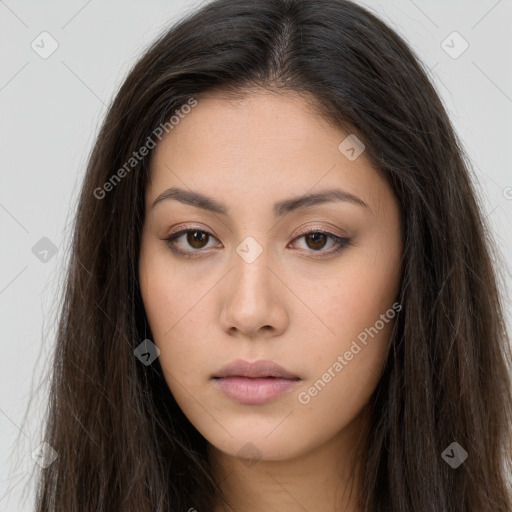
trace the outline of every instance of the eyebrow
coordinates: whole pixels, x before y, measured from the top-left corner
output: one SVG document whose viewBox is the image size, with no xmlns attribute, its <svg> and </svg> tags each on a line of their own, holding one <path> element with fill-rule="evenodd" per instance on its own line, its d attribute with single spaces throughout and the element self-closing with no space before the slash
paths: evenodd
<svg viewBox="0 0 512 512">
<path fill-rule="evenodd" d="M 348 202 L 369 209 L 369 206 L 362 200 L 356 196 L 340 189 L 329 189 L 318 193 L 308 194 L 278 202 L 274 204 L 273 209 L 274 216 L 279 217 L 283 216 L 289 212 L 322 204 L 329 202 L 340 201 Z M 152 209 L 158 204 L 166 200 L 174 200 L 218 214 L 226 216 L 229 215 L 229 208 L 215 199 L 196 192 L 173 187 L 166 190 L 155 199 L 152 205 Z"/>
</svg>

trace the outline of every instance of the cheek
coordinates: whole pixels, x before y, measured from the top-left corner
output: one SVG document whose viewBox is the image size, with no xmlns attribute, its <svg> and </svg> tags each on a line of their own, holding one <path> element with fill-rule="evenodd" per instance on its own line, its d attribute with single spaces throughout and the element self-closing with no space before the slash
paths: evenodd
<svg viewBox="0 0 512 512">
<path fill-rule="evenodd" d="M 158 342 L 163 343 L 167 337 L 171 336 L 180 319 L 184 317 L 194 304 L 198 302 L 199 297 L 193 295 L 197 293 L 172 261 L 166 248 L 150 241 L 145 241 L 139 262 L 139 282 L 146 315 L 150 324 L 152 333 Z"/>
<path fill-rule="evenodd" d="M 369 257 L 360 255 L 352 261 L 346 260 L 344 269 L 337 273 L 336 283 L 326 286 L 323 293 L 317 293 L 314 307 L 321 312 L 320 318 L 329 329 L 323 329 L 327 334 L 322 337 L 322 343 L 318 345 L 318 338 L 307 343 L 310 360 L 315 362 L 316 375 L 311 376 L 315 383 L 310 395 L 322 395 L 318 402 L 333 401 L 334 408 L 345 411 L 355 408 L 369 398 L 378 380 L 386 357 L 392 328 L 395 321 L 397 304 L 393 307 L 399 285 L 398 252 L 384 257 L 374 249 Z"/>
<path fill-rule="evenodd" d="M 181 395 L 184 387 L 191 391 L 198 383 L 197 373 L 192 366 L 202 367 L 199 359 L 207 358 L 214 347 L 208 341 L 208 322 L 204 322 L 210 309 L 211 316 L 211 305 L 208 301 L 209 297 L 205 295 L 205 288 L 201 286 L 191 286 L 190 277 L 185 276 L 170 265 L 168 256 L 148 252 L 148 258 L 141 258 L 139 280 L 144 307 L 153 338 L 152 340 L 160 351 L 159 361 L 166 381 L 174 396 L 178 399 Z"/>
<path fill-rule="evenodd" d="M 328 328 L 327 337 L 329 344 L 336 346 L 340 350 L 367 330 L 371 328 L 378 322 L 377 329 L 385 331 L 389 330 L 387 326 L 394 316 L 393 312 L 387 315 L 383 325 L 380 319 L 392 307 L 398 291 L 398 280 L 394 270 L 385 274 L 375 272 L 371 267 L 366 267 L 360 271 L 340 276 L 336 285 L 327 290 L 323 295 L 317 295 L 315 306 L 316 310 L 321 312 L 320 318 Z M 364 338 L 364 334 L 360 337 Z"/>
<path fill-rule="evenodd" d="M 334 333 L 330 332 L 324 336 L 321 343 L 312 343 L 309 348 L 311 359 L 315 364 L 317 375 L 312 377 L 319 377 L 328 382 L 343 379 L 343 386 L 350 394 L 360 385 L 359 380 L 363 381 L 368 374 L 379 375 L 381 368 L 384 363 L 396 314 L 390 301 L 383 305 L 381 300 L 370 299 L 366 296 L 361 297 L 361 301 L 357 302 L 354 295 L 337 296 L 333 298 L 330 309 L 326 314 L 327 321 L 330 328 Z M 337 379 L 329 377 L 335 374 Z"/>
<path fill-rule="evenodd" d="M 380 319 L 380 314 L 385 314 L 388 308 L 379 309 L 377 301 L 369 301 L 367 297 L 362 300 L 357 314 L 351 316 L 349 308 L 344 309 L 343 297 L 337 296 L 338 302 L 331 315 L 332 325 L 336 335 L 329 334 L 323 338 L 322 343 L 310 344 L 308 359 L 311 363 L 312 372 L 297 398 L 311 417 L 324 417 L 325 421 L 339 428 L 355 417 L 373 393 L 380 377 L 385 361 L 394 320 L 390 315 L 386 317 L 387 322 Z"/>
<path fill-rule="evenodd" d="M 182 285 L 177 278 L 177 273 L 170 269 L 164 258 L 151 248 L 141 255 L 139 266 L 139 281 L 144 308 L 151 331 L 155 345 L 161 350 L 160 363 L 165 371 L 168 361 L 173 360 L 168 356 L 169 341 L 173 337 L 180 323 L 180 319 L 186 314 L 186 305 L 187 299 L 184 295 L 184 290 L 188 289 Z"/>
</svg>

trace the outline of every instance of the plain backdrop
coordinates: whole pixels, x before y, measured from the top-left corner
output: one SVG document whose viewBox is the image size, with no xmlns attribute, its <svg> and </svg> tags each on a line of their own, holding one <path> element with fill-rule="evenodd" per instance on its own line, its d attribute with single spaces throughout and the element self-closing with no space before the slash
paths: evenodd
<svg viewBox="0 0 512 512">
<path fill-rule="evenodd" d="M 180 0 L 120 1 L 91 0 L 43 1 L 0 0 L 0 220 L 2 243 L 0 277 L 0 307 L 2 323 L 0 370 L 0 512 L 33 511 L 31 473 L 35 463 L 31 454 L 40 443 L 47 381 L 44 377 L 53 344 L 57 302 L 72 219 L 89 152 L 112 97 L 144 48 L 170 23 L 204 2 Z M 512 78 L 511 53 L 512 0 L 390 0 L 364 1 L 359 3 L 368 6 L 404 37 L 427 67 L 475 169 L 475 183 L 504 261 L 508 262 L 512 253 L 512 175 L 511 171 L 512 113 Z M 510 289 L 510 266 L 501 270 L 505 286 Z M 511 329 L 510 298 L 503 296 Z M 59 45 L 51 55 L 43 55 L 54 47 Z"/>
</svg>

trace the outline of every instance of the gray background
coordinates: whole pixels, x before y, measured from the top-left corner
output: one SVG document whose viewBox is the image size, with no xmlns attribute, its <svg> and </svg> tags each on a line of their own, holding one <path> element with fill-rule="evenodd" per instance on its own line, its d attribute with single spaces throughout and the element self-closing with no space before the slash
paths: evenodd
<svg viewBox="0 0 512 512">
<path fill-rule="evenodd" d="M 2 241 L 0 280 L 0 304 L 2 331 L 0 369 L 0 511 L 32 511 L 32 487 L 29 476 L 35 464 L 30 454 L 41 442 L 41 425 L 47 382 L 44 378 L 53 341 L 58 297 L 70 234 L 70 225 L 89 152 L 108 104 L 140 52 L 174 19 L 202 4 L 198 1 L 39 1 L 0 0 L 0 136 L 1 152 L 0 222 Z M 509 260 L 512 253 L 512 183 L 510 147 L 512 139 L 512 79 L 511 54 L 512 0 L 433 1 L 388 0 L 359 2 L 370 7 L 400 33 L 416 51 L 427 67 L 474 166 L 476 184 L 489 222 L 504 260 Z M 38 45 L 39 52 L 50 50 L 50 39 L 41 40 L 44 30 L 59 44 L 57 50 L 44 60 L 31 46 Z M 58 249 L 55 255 L 31 249 L 40 245 L 50 247 L 44 236 Z M 505 286 L 510 289 L 510 266 L 501 270 Z M 465 52 L 453 59 L 464 47 L 464 40 L 452 35 L 456 30 L 469 45 Z M 504 296 L 506 309 L 510 312 L 510 300 Z"/>
</svg>

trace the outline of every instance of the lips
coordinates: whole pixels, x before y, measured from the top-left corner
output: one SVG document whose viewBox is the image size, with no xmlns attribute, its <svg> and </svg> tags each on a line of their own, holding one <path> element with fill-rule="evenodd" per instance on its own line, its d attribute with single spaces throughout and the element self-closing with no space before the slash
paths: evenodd
<svg viewBox="0 0 512 512">
<path fill-rule="evenodd" d="M 252 363 L 239 359 L 229 364 L 212 376 L 212 381 L 216 388 L 229 398 L 240 404 L 247 405 L 262 405 L 277 398 L 297 385 L 297 381 L 303 380 L 300 377 L 286 370 L 273 361 L 265 360 L 256 361 Z"/>
<path fill-rule="evenodd" d="M 277 378 L 291 380 L 300 380 L 300 377 L 286 370 L 276 363 L 269 360 L 259 360 L 251 363 L 244 360 L 238 359 L 228 364 L 211 377 L 215 379 L 218 379 L 230 377 L 261 378 Z"/>
</svg>

